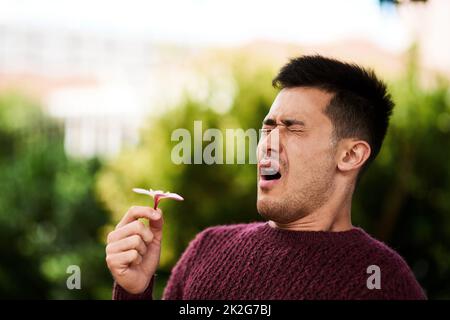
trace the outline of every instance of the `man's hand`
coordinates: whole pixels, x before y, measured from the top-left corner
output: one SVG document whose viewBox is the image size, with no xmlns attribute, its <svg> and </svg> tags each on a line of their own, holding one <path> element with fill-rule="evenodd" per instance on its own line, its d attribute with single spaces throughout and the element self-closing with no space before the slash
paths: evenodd
<svg viewBox="0 0 450 320">
<path fill-rule="evenodd" d="M 108 234 L 106 250 L 106 262 L 116 282 L 129 293 L 135 294 L 142 293 L 148 286 L 152 277 L 155 273 L 159 263 L 161 247 L 163 219 L 161 209 L 155 210 L 149 207 L 134 206 L 129 209 L 113 231 Z M 142 222 L 138 220 L 140 218 L 148 218 L 150 227 L 145 226 Z"/>
</svg>

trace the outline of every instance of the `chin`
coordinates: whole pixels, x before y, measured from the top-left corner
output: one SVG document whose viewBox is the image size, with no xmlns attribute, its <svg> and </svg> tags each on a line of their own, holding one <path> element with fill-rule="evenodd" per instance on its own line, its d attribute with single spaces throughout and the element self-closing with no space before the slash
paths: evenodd
<svg viewBox="0 0 450 320">
<path fill-rule="evenodd" d="M 270 197 L 266 195 L 262 195 L 264 196 L 258 196 L 257 205 L 257 209 L 259 214 L 266 219 L 278 222 L 280 222 L 280 220 L 284 220 L 285 211 L 282 205 L 277 201 Z"/>
<path fill-rule="evenodd" d="M 279 223 L 284 224 L 290 223 L 297 220 L 301 217 L 300 212 L 302 211 L 297 208 L 293 210 L 293 207 L 288 205 L 288 199 L 282 199 L 278 197 L 274 197 L 266 195 L 262 195 L 258 194 L 257 205 L 257 209 L 259 214 L 266 219 Z"/>
</svg>

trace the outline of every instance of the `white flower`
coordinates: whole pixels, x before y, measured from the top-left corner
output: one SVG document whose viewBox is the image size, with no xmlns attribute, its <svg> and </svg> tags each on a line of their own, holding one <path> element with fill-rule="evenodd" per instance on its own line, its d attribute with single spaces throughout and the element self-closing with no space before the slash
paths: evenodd
<svg viewBox="0 0 450 320">
<path fill-rule="evenodd" d="M 161 191 L 163 190 L 156 190 L 148 189 L 150 190 L 139 188 L 133 188 L 132 190 L 137 193 L 141 194 L 145 194 L 150 196 L 154 198 L 154 209 L 156 209 L 160 200 L 166 198 L 175 199 L 173 200 L 182 201 L 185 199 L 179 195 L 175 193 L 172 193 L 168 191 L 166 192 Z"/>
</svg>

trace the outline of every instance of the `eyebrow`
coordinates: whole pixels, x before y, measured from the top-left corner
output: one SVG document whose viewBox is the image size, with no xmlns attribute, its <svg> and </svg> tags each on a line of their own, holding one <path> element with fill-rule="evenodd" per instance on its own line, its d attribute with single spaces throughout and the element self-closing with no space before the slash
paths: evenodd
<svg viewBox="0 0 450 320">
<path fill-rule="evenodd" d="M 305 124 L 303 121 L 294 119 L 285 119 L 281 120 L 281 123 L 288 127 L 294 125 L 298 125 L 305 126 Z M 264 119 L 263 124 L 265 125 L 269 125 L 274 126 L 277 124 L 275 120 L 270 118 L 268 119 Z"/>
</svg>

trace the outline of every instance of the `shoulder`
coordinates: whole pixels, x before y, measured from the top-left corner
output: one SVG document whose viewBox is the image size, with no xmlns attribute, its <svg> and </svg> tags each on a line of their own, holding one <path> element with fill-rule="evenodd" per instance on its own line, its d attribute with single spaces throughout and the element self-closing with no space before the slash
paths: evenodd
<svg viewBox="0 0 450 320">
<path fill-rule="evenodd" d="M 360 235 L 361 233 L 360 241 L 358 245 L 359 248 L 364 255 L 375 264 L 378 263 L 383 265 L 383 266 L 395 269 L 401 268 L 407 270 L 405 271 L 410 271 L 408 265 L 403 257 L 395 250 L 387 244 L 375 238 L 362 229 L 359 229 Z"/>
<path fill-rule="evenodd" d="M 199 260 L 213 252 L 222 247 L 224 243 L 229 243 L 231 239 L 235 240 L 246 235 L 250 237 L 253 232 L 264 224 L 256 221 L 255 223 L 223 225 L 220 225 L 207 228 L 197 234 L 189 243 L 187 247 L 184 251 L 178 264 L 183 264 L 189 261 Z"/>
<path fill-rule="evenodd" d="M 382 289 L 380 293 L 384 293 L 384 298 L 393 299 L 399 298 L 402 299 L 421 299 L 426 297 L 422 289 L 405 259 L 395 250 L 387 244 L 376 239 L 360 228 L 361 237 L 357 245 L 358 255 L 365 264 L 367 274 L 369 275 L 376 270 L 380 271 L 382 285 Z"/>
<path fill-rule="evenodd" d="M 236 240 L 240 238 L 247 237 L 251 237 L 258 229 L 262 227 L 264 223 L 260 222 L 255 222 L 251 223 L 234 224 L 226 225 L 221 225 L 209 227 L 205 229 L 196 235 L 194 239 L 190 242 L 189 247 L 191 249 L 201 249 L 199 248 L 207 249 L 211 247 L 211 246 L 215 246 L 231 239 Z"/>
<path fill-rule="evenodd" d="M 261 227 L 265 223 L 259 222 L 255 222 L 251 223 L 234 224 L 226 225 L 221 225 L 209 227 L 197 234 L 192 243 L 198 244 L 208 242 L 216 242 L 233 238 L 245 236 L 250 235 Z"/>
<path fill-rule="evenodd" d="M 211 237 L 212 236 L 228 236 L 232 235 L 248 233 L 254 231 L 265 224 L 261 222 L 253 222 L 251 223 L 234 224 L 226 225 L 221 225 L 209 227 L 204 230 L 200 234 Z"/>
</svg>

